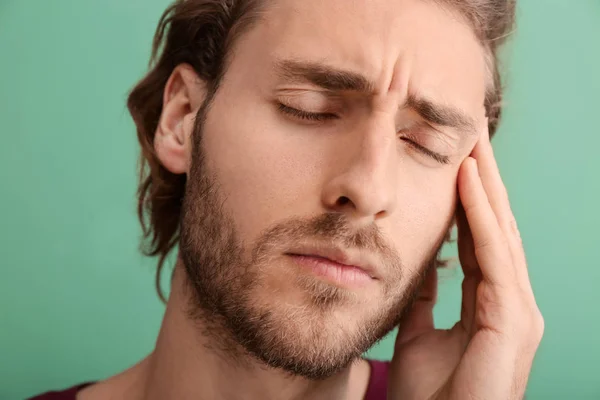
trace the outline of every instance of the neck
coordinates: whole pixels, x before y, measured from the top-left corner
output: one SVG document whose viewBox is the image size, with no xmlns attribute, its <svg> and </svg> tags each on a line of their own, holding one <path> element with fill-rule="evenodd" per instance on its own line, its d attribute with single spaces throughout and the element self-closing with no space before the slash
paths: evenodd
<svg viewBox="0 0 600 400">
<path fill-rule="evenodd" d="M 292 376 L 284 371 L 271 368 L 242 350 L 235 352 L 225 352 L 213 337 L 214 329 L 208 330 L 203 326 L 206 322 L 201 319 L 191 319 L 187 310 L 190 302 L 185 273 L 182 267 L 178 265 L 173 278 L 171 294 L 155 349 L 143 365 L 146 369 L 145 399 L 151 400 L 170 398 L 184 399 L 199 398 L 231 400 L 238 399 L 307 399 L 311 400 L 332 399 L 358 400 L 363 398 L 366 391 L 370 372 L 368 364 L 363 360 L 358 360 L 338 374 L 321 381 L 315 381 L 297 376 Z"/>
</svg>

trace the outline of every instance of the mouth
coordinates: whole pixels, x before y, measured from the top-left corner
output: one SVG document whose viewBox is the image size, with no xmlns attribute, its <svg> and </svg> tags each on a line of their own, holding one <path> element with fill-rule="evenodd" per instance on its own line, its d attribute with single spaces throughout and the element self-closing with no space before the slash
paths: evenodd
<svg viewBox="0 0 600 400">
<path fill-rule="evenodd" d="M 295 250 L 284 254 L 288 256 L 298 265 L 314 274 L 339 286 L 352 287 L 363 287 L 372 283 L 379 278 L 375 277 L 373 265 L 367 258 L 358 254 L 353 255 L 340 249 L 334 248 L 304 248 Z"/>
</svg>

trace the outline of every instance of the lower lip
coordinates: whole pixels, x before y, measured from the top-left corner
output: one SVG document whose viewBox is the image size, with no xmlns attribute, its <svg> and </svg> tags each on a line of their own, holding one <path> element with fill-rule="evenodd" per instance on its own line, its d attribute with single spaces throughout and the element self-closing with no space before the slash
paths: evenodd
<svg viewBox="0 0 600 400">
<path fill-rule="evenodd" d="M 374 279 L 363 270 L 357 267 L 338 263 L 325 258 L 314 256 L 307 256 L 303 255 L 289 254 L 292 259 L 303 267 L 310 269 L 314 274 L 327 279 L 339 285 L 353 287 L 362 287 L 371 283 Z"/>
</svg>

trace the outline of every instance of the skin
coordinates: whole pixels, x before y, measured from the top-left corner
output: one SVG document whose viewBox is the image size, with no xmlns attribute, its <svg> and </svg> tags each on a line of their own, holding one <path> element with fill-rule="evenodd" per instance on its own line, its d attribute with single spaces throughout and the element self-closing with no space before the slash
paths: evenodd
<svg viewBox="0 0 600 400">
<path fill-rule="evenodd" d="M 325 365 L 325 359 L 340 360 L 336 368 L 291 374 L 284 368 L 272 368 L 237 344 L 232 331 L 209 321 L 197 298 L 198 286 L 190 283 L 191 274 L 201 272 L 197 254 L 203 248 L 193 241 L 187 256 L 183 253 L 176 266 L 171 295 L 155 350 L 146 359 L 125 372 L 81 391 L 78 399 L 162 399 L 166 398 L 273 399 L 362 399 L 371 372 L 363 360 L 343 364 L 346 343 L 357 344 L 367 322 L 378 328 L 379 337 L 402 318 L 390 371 L 388 399 L 517 399 L 523 396 L 532 361 L 543 331 L 543 322 L 529 283 L 524 253 L 489 140 L 483 103 L 487 80 L 483 49 L 459 14 L 429 2 L 414 0 L 303 1 L 281 0 L 268 9 L 264 19 L 237 43 L 230 65 L 199 132 L 195 119 L 207 96 L 205 84 L 187 64 L 176 67 L 164 91 L 163 109 L 154 146 L 164 166 L 172 172 L 188 174 L 187 220 L 193 235 L 195 202 L 201 165 L 217 185 L 224 212 L 241 242 L 239 264 L 222 266 L 228 272 L 240 271 L 243 260 L 257 274 L 248 289 L 245 310 L 269 310 L 282 339 L 277 350 L 309 365 Z M 355 232 L 377 227 L 377 239 L 389 252 L 369 252 L 377 261 L 377 280 L 361 288 L 340 288 L 349 296 L 325 309 L 315 308 L 284 251 L 294 237 L 279 238 L 263 264 L 249 264 L 251 251 L 269 229 L 293 218 L 304 222 L 331 213 L 343 216 L 347 230 Z M 455 215 L 459 226 L 459 252 L 465 274 L 461 320 L 449 331 L 434 329 L 432 311 L 436 296 L 437 275 L 429 265 Z M 368 90 L 327 92 L 315 84 L 281 73 L 282 60 L 300 60 L 358 74 L 371 83 Z M 444 126 L 426 121 L 408 99 L 425 98 L 459 111 L 471 120 L 474 130 Z M 306 112 L 336 115 L 335 119 L 308 121 L 290 113 L 290 108 Z M 448 159 L 443 164 L 431 156 L 431 151 Z M 405 307 L 411 295 L 419 295 L 410 309 Z M 321 331 L 320 341 L 314 342 L 313 329 Z M 288 319 L 290 311 L 309 310 Z M 417 293 L 423 274 L 426 282 Z M 309 374 L 323 373 L 319 380 Z"/>
</svg>

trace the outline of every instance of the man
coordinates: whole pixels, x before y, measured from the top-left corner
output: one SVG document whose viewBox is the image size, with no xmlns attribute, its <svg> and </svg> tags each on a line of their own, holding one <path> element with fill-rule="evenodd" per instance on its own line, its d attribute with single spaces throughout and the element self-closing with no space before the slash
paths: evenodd
<svg viewBox="0 0 600 400">
<path fill-rule="evenodd" d="M 139 211 L 151 254 L 160 256 L 159 273 L 167 253 L 179 245 L 166 312 L 155 350 L 137 365 L 109 379 L 38 398 L 94 400 L 99 399 L 522 399 L 531 367 L 544 327 L 529 281 L 524 253 L 489 141 L 500 116 L 500 83 L 496 59 L 497 47 L 512 27 L 514 4 L 509 0 L 302 0 L 187 0 L 176 2 L 163 16 L 155 40 L 155 63 L 131 94 L 128 104 L 137 125 L 143 159 Z M 458 226 L 460 262 L 465 273 L 461 319 L 451 330 L 434 330 L 432 312 L 436 297 L 438 253 L 455 220 Z M 399 329 L 393 358 L 388 364 L 360 358 L 363 353 L 398 325 Z"/>
</svg>

